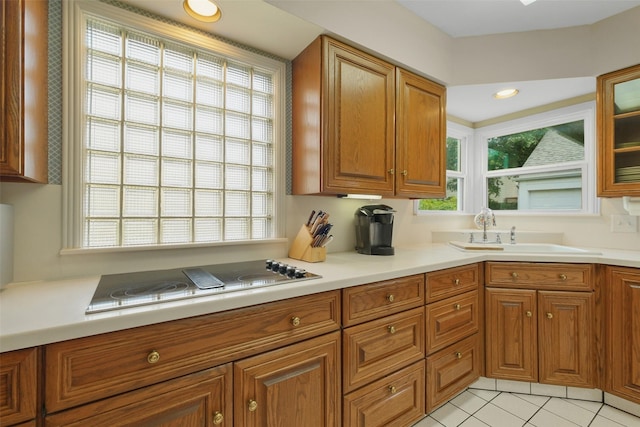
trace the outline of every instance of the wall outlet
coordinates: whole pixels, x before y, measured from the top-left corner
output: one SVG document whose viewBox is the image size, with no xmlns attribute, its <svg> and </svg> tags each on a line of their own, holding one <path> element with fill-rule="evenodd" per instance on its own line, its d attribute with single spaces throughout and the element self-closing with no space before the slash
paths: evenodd
<svg viewBox="0 0 640 427">
<path fill-rule="evenodd" d="M 637 227 L 638 217 L 630 215 L 611 215 L 611 232 L 622 233 L 633 233 L 637 232 Z"/>
</svg>

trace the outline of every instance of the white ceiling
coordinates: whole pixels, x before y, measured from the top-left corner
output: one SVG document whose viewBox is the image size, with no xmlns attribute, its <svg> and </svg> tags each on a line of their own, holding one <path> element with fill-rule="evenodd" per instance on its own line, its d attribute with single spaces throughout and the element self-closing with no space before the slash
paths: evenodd
<svg viewBox="0 0 640 427">
<path fill-rule="evenodd" d="M 519 0 L 395 0 L 399 3 L 439 29 L 453 37 L 473 36 L 504 33 L 563 28 L 582 25 L 589 25 L 632 8 L 640 5 L 640 0 L 538 0 L 526 6 Z"/>
<path fill-rule="evenodd" d="M 579 25 L 588 25 L 640 5 L 640 0 L 539 0 L 525 7 L 519 0 L 339 0 L 360 2 L 365 8 L 368 1 L 394 1 L 409 9 L 431 24 L 454 37 L 569 27 Z M 174 20 L 259 49 L 287 59 L 292 59 L 319 34 L 323 33 L 323 28 L 303 20 L 262 0 L 216 0 L 222 10 L 223 16 L 218 23 L 202 23 L 194 20 L 184 13 L 181 0 L 121 0 L 137 7 Z M 594 92 L 596 79 L 583 77 L 566 79 L 448 87 L 447 98 L 447 110 L 449 114 L 474 123 L 511 113 Z M 491 95 L 506 86 L 513 86 L 521 90 L 517 97 L 496 102 Z M 313 2 L 334 0 L 295 0 Z"/>
</svg>

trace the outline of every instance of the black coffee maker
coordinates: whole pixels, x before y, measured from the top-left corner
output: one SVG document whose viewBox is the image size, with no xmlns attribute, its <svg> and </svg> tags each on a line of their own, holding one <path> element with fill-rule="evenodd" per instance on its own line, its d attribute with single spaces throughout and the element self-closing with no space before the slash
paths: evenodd
<svg viewBox="0 0 640 427">
<path fill-rule="evenodd" d="M 367 205 L 359 208 L 355 213 L 356 241 L 356 250 L 358 253 L 372 255 L 394 255 L 394 249 L 392 246 L 392 238 L 394 214 L 395 210 L 387 205 Z"/>
</svg>

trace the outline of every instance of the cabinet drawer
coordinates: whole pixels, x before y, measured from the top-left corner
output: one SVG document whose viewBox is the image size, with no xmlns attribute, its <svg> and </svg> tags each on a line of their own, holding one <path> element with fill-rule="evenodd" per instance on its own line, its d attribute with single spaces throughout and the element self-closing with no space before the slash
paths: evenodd
<svg viewBox="0 0 640 427">
<path fill-rule="evenodd" d="M 236 360 L 287 344 L 336 330 L 340 328 L 340 290 L 328 292 L 219 313 L 169 322 L 52 344 L 46 347 L 46 408 L 49 413 L 113 395 Z"/>
<path fill-rule="evenodd" d="M 426 306 L 426 353 L 430 354 L 474 333 L 478 332 L 479 328 L 480 310 L 478 291 L 474 291 L 455 296 Z"/>
<path fill-rule="evenodd" d="M 422 307 L 344 329 L 343 334 L 343 391 L 347 393 L 359 387 L 382 377 L 424 357 L 424 324 L 424 308 Z"/>
<path fill-rule="evenodd" d="M 37 348 L 29 348 L 0 354 L 0 425 L 11 425 L 37 418 L 36 414 L 38 390 L 38 356 L 39 352 Z"/>
<path fill-rule="evenodd" d="M 577 290 L 592 291 L 595 280 L 594 266 L 590 264 L 543 263 L 510 262 L 487 262 L 485 266 L 486 285 L 494 287 L 551 289 L 558 290 Z"/>
<path fill-rule="evenodd" d="M 427 386 L 426 407 L 427 413 L 432 412 L 435 408 L 443 403 L 475 381 L 480 376 L 482 359 L 479 335 L 475 334 L 432 355 L 427 357 Z"/>
<path fill-rule="evenodd" d="M 426 302 L 431 303 L 451 296 L 478 289 L 480 282 L 480 267 L 478 263 L 471 265 L 447 269 L 441 271 L 431 272 L 426 274 Z"/>
<path fill-rule="evenodd" d="M 422 360 L 410 366 L 361 388 L 349 394 L 344 397 L 343 426 L 348 427 L 360 427 L 411 426 L 425 415 L 425 362 Z"/>
<path fill-rule="evenodd" d="M 186 426 L 199 425 L 233 426 L 232 399 L 232 373 L 231 364 L 225 365 L 147 387 L 104 400 L 46 417 L 46 427 L 68 427 L 101 426 L 108 427 L 176 425 Z"/>
<path fill-rule="evenodd" d="M 343 289 L 343 326 L 349 326 L 353 325 L 424 305 L 424 275 L 420 274 L 386 281 L 379 282 Z"/>
</svg>

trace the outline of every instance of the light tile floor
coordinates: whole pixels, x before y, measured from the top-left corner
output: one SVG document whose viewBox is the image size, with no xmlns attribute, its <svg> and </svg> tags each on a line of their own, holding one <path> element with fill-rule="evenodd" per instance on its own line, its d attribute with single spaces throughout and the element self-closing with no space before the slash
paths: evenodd
<svg viewBox="0 0 640 427">
<path fill-rule="evenodd" d="M 505 392 L 476 389 L 468 389 L 413 426 L 414 427 L 575 427 L 640 427 L 640 418 L 599 402 Z"/>
</svg>

